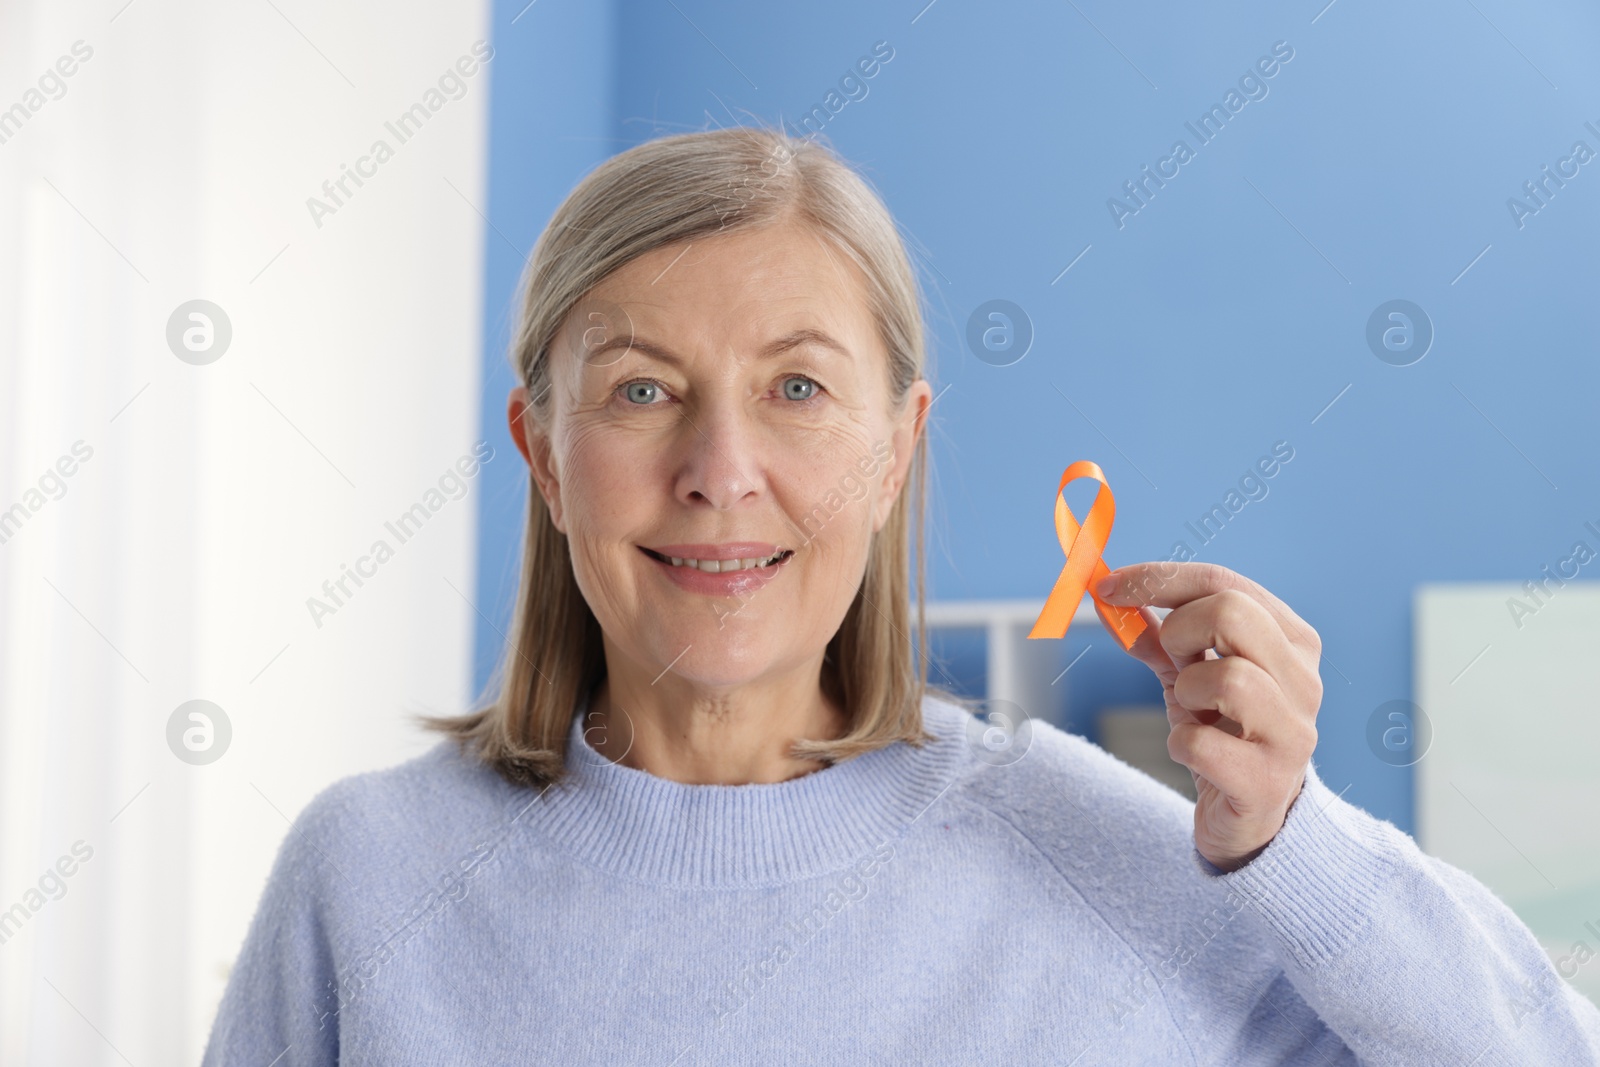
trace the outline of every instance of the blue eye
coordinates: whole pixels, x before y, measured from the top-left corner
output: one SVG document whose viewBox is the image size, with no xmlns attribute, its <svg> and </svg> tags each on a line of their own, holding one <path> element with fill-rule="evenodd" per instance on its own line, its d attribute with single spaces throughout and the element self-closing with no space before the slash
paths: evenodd
<svg viewBox="0 0 1600 1067">
<path fill-rule="evenodd" d="M 807 378 L 796 376 L 785 379 L 783 384 L 785 397 L 790 400 L 801 401 L 812 399 L 817 389 L 817 383 Z"/>
<path fill-rule="evenodd" d="M 626 396 L 630 402 L 642 406 L 652 404 L 660 392 L 660 388 L 657 382 L 643 380 L 628 382 L 624 387 Z"/>
</svg>

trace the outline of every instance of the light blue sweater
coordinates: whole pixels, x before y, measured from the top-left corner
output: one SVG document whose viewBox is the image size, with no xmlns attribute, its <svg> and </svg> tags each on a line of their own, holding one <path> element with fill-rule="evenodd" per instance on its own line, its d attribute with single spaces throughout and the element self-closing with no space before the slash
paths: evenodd
<svg viewBox="0 0 1600 1067">
<path fill-rule="evenodd" d="M 686 785 L 605 761 L 583 738 L 575 715 L 567 756 L 572 778 L 543 792 L 513 787 L 445 742 L 395 768 L 344 779 L 317 795 L 286 836 L 221 1005 L 204 1061 L 213 1067 L 463 1064 L 1005 1064 L 1104 1065 L 1593 1064 L 1600 1060 L 1600 1012 L 1561 979 L 1534 938 L 1503 903 L 1462 871 L 1420 853 L 1409 837 L 1333 795 L 1312 769 L 1282 831 L 1253 863 L 1224 875 L 1193 849 L 1191 803 L 1082 739 L 1037 722 L 1025 757 L 1003 767 L 976 758 L 966 710 L 929 699 L 923 715 L 940 740 L 919 750 L 901 743 L 778 784 Z"/>
</svg>

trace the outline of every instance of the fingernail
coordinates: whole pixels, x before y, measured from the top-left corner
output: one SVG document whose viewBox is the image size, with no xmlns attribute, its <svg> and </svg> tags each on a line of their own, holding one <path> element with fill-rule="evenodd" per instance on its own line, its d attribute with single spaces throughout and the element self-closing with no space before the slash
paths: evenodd
<svg viewBox="0 0 1600 1067">
<path fill-rule="evenodd" d="M 1119 580 L 1117 573 L 1113 572 L 1095 582 L 1095 593 L 1102 598 L 1112 596 L 1118 588 Z"/>
</svg>

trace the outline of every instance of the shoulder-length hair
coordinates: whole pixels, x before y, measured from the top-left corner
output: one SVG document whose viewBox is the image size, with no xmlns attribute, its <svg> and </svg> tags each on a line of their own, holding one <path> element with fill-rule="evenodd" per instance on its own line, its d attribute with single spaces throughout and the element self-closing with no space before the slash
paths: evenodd
<svg viewBox="0 0 1600 1067">
<path fill-rule="evenodd" d="M 867 302 L 888 355 L 891 402 L 898 412 L 926 367 L 920 289 L 890 212 L 864 178 L 818 142 L 759 127 L 735 127 L 662 137 L 613 156 L 584 178 L 557 209 L 539 238 L 522 278 L 519 324 L 508 356 L 533 401 L 524 417 L 549 425 L 551 348 L 570 312 L 598 282 L 634 259 L 668 244 L 795 219 L 810 225 L 860 267 L 868 282 Z M 576 584 L 568 547 L 530 473 L 521 573 L 507 649 L 476 710 L 460 716 L 422 718 L 424 726 L 449 734 L 513 784 L 538 787 L 562 778 L 566 740 L 577 704 L 605 675 L 600 626 Z M 825 653 L 820 685 L 847 715 L 849 731 L 837 740 L 796 740 L 792 757 L 833 763 L 903 740 L 919 747 L 930 738 L 922 726 L 923 696 L 959 699 L 925 683 L 928 654 L 923 608 L 927 427 L 915 445 L 912 466 L 883 528 L 873 535 L 862 584 Z M 910 537 L 915 536 L 915 594 L 912 598 Z"/>
</svg>

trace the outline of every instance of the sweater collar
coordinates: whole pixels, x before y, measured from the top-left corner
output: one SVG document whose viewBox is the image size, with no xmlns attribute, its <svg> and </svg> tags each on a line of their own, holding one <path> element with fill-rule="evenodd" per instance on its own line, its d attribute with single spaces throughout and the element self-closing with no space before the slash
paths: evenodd
<svg viewBox="0 0 1600 1067">
<path fill-rule="evenodd" d="M 546 838 L 560 850 L 587 865 L 633 881 L 692 887 L 758 887 L 779 885 L 845 868 L 914 822 L 945 792 L 968 755 L 964 709 L 932 698 L 923 700 L 923 719 L 927 732 L 937 737 L 919 749 L 901 741 L 783 782 L 728 785 L 681 783 L 610 761 L 588 744 L 582 729 L 589 699 L 583 697 L 573 717 L 566 752 L 567 775 L 530 809 Z"/>
</svg>

